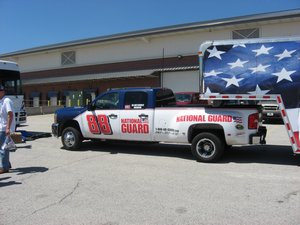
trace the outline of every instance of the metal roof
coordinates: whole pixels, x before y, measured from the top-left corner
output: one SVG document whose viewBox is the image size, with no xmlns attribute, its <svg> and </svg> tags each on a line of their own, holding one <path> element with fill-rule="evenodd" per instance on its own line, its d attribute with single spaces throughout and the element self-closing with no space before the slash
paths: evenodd
<svg viewBox="0 0 300 225">
<path fill-rule="evenodd" d="M 159 72 L 165 72 L 186 71 L 190 70 L 194 71 L 199 70 L 199 66 L 184 66 L 182 67 L 175 67 L 151 69 L 139 70 L 129 71 L 113 72 L 101 73 L 87 74 L 75 75 L 59 77 L 40 78 L 28 79 L 22 79 L 22 83 L 25 85 L 53 83 L 60 82 L 72 81 L 93 80 L 105 79 L 118 78 L 141 77 L 139 76 L 154 76 Z"/>
<path fill-rule="evenodd" d="M 72 76 L 55 77 L 45 78 L 25 79 L 21 80 L 24 85 L 33 84 L 41 84 L 52 83 L 61 82 L 72 81 L 93 80 L 105 79 L 118 78 L 126 78 L 131 77 L 146 76 L 150 76 L 156 71 L 154 70 L 139 70 L 135 71 L 131 71 L 103 73 L 88 74 Z"/>
<path fill-rule="evenodd" d="M 92 44 L 111 41 L 124 40 L 134 38 L 165 34 L 179 32 L 183 32 L 193 30 L 199 30 L 203 29 L 220 27 L 225 26 L 231 26 L 240 24 L 257 22 L 290 19 L 300 17 L 300 9 L 294 9 L 296 10 L 291 10 L 259 14 L 244 16 L 235 17 L 223 19 L 213 20 L 201 22 L 196 22 L 177 25 L 168 26 L 156 28 L 142 30 L 123 33 L 116 34 L 84 39 L 54 44 L 32 48 L 13 52 L 0 55 L 0 57 L 8 57 L 38 52 L 45 51 L 53 50 L 68 47 L 72 47 L 82 45 Z"/>
</svg>

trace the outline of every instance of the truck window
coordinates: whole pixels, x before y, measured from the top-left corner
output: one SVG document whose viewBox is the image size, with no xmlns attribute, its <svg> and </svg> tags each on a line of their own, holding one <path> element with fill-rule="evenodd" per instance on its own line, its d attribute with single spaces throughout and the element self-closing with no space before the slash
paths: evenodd
<svg viewBox="0 0 300 225">
<path fill-rule="evenodd" d="M 95 101 L 95 109 L 119 109 L 119 93 L 117 92 L 113 93 L 109 93 L 105 95 L 100 97 L 100 98 Z"/>
<path fill-rule="evenodd" d="M 163 107 L 176 105 L 176 101 L 175 96 L 172 90 L 168 89 L 161 89 L 156 92 L 156 107 Z"/>
<path fill-rule="evenodd" d="M 143 109 L 147 107 L 148 100 L 148 96 L 146 92 L 129 92 L 125 93 L 125 99 L 124 108 L 127 109 Z"/>
</svg>

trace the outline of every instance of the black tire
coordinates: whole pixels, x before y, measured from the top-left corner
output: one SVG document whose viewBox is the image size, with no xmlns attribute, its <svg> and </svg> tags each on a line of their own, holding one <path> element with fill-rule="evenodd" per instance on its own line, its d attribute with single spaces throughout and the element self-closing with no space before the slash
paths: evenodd
<svg viewBox="0 0 300 225">
<path fill-rule="evenodd" d="M 214 134 L 206 132 L 199 134 L 193 138 L 192 143 L 191 149 L 192 153 L 197 160 L 203 162 L 216 162 L 222 155 L 224 151 L 224 147 L 225 145 L 223 140 L 218 136 Z"/>
<path fill-rule="evenodd" d="M 82 136 L 80 132 L 75 128 L 71 127 L 68 127 L 63 130 L 61 140 L 63 145 L 65 149 L 70 150 L 76 150 L 80 148 L 82 141 Z"/>
</svg>

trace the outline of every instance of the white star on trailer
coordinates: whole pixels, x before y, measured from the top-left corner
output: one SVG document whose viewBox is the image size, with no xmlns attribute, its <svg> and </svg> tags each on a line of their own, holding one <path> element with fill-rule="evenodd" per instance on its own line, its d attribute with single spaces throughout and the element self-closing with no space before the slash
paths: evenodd
<svg viewBox="0 0 300 225">
<path fill-rule="evenodd" d="M 252 74 L 258 72 L 266 72 L 266 68 L 270 67 L 270 65 L 266 65 L 264 66 L 261 64 L 260 64 L 256 67 L 250 68 L 248 69 L 252 70 Z"/>
<path fill-rule="evenodd" d="M 272 47 L 266 48 L 263 44 L 260 49 L 253 50 L 251 51 L 256 52 L 256 56 L 258 56 L 264 54 L 268 55 L 270 50 L 274 47 Z"/>
<path fill-rule="evenodd" d="M 232 48 L 241 47 L 246 48 L 246 45 L 244 44 L 236 44 L 232 46 L 234 47 Z"/>
<path fill-rule="evenodd" d="M 231 63 L 229 63 L 227 64 L 231 66 L 231 69 L 238 67 L 239 67 L 243 68 L 245 63 L 250 62 L 248 61 L 242 61 L 239 59 L 236 60 L 238 61 Z"/>
<path fill-rule="evenodd" d="M 203 74 L 207 77 L 210 76 L 215 76 L 219 74 L 222 74 L 222 72 L 217 72 L 214 70 L 211 71 Z"/>
<path fill-rule="evenodd" d="M 221 93 L 215 93 L 211 92 L 210 88 L 208 86 L 205 93 L 207 95 L 218 95 Z"/>
<path fill-rule="evenodd" d="M 256 87 L 255 91 L 249 92 L 248 93 L 252 95 L 254 95 L 259 94 L 264 95 L 270 91 L 268 90 L 261 90 L 259 86 L 257 84 Z"/>
<path fill-rule="evenodd" d="M 232 78 L 221 78 L 227 82 L 226 87 L 231 86 L 229 85 L 233 85 L 239 87 L 238 81 L 239 82 L 245 78 L 241 78 L 237 79 L 234 75 Z"/>
<path fill-rule="evenodd" d="M 222 51 L 218 51 L 216 47 L 215 48 L 215 45 L 213 49 L 208 49 L 206 50 L 210 53 L 208 57 L 208 58 L 215 57 L 221 59 L 223 58 L 221 58 L 221 54 L 223 54 L 226 52 Z"/>
<path fill-rule="evenodd" d="M 292 71 L 288 71 L 284 68 L 280 71 L 282 72 L 272 73 L 272 75 L 274 75 L 278 77 L 277 82 L 278 84 L 281 80 L 285 80 L 284 79 L 292 82 L 292 80 L 290 76 L 292 74 L 296 72 L 296 70 Z"/>
<path fill-rule="evenodd" d="M 291 54 L 297 51 L 295 50 L 287 51 L 286 49 L 280 54 L 274 56 L 278 57 L 278 61 L 279 61 L 285 58 L 289 58 L 292 57 Z"/>
</svg>

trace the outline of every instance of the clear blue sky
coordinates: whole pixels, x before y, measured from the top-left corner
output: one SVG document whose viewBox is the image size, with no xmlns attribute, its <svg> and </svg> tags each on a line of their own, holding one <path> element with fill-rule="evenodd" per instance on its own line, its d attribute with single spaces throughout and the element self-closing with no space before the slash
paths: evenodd
<svg viewBox="0 0 300 225">
<path fill-rule="evenodd" d="M 0 0 L 0 54 L 36 47 L 76 40 L 145 29 L 174 25 L 240 16 L 270 12 L 280 11 L 300 8 L 300 0 Z"/>
</svg>

